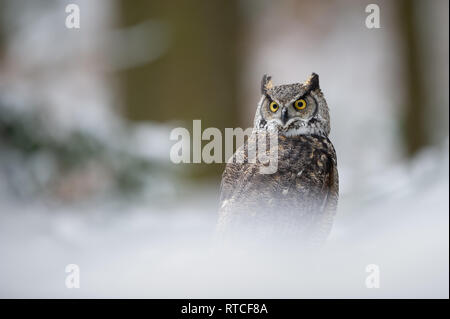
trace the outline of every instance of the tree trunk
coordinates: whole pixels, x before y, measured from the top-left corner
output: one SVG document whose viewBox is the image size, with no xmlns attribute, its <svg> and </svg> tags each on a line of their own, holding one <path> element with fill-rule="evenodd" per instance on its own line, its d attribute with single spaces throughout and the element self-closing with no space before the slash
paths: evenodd
<svg viewBox="0 0 450 319">
<path fill-rule="evenodd" d="M 412 156 L 423 147 L 429 143 L 430 137 L 427 132 L 426 125 L 427 109 L 428 109 L 425 89 L 423 83 L 424 76 L 422 74 L 420 43 L 419 22 L 417 18 L 421 16 L 416 13 L 417 7 L 415 1 L 407 0 L 401 0 L 398 3 L 400 38 L 404 40 L 403 47 L 404 74 L 405 91 L 405 102 L 403 124 L 404 139 L 408 156 Z"/>
</svg>

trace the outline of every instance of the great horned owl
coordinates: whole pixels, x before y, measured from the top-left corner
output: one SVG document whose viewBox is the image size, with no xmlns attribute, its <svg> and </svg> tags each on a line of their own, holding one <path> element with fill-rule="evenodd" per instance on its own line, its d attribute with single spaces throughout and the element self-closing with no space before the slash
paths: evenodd
<svg viewBox="0 0 450 319">
<path fill-rule="evenodd" d="M 337 161 L 334 148 L 328 137 L 330 130 L 330 122 L 328 106 L 319 86 L 319 77 L 314 72 L 306 82 L 286 85 L 273 86 L 270 76 L 263 75 L 261 87 L 262 96 L 256 110 L 253 133 L 228 162 L 222 176 L 218 228 L 218 235 L 237 234 L 245 234 L 252 238 L 256 235 L 263 239 L 292 239 L 307 242 L 323 242 L 330 232 L 338 201 L 338 180 Z M 248 161 L 249 142 L 259 133 L 277 131 L 278 149 L 278 170 L 272 174 L 262 174 L 259 169 L 260 163 Z M 239 162 L 237 158 L 245 159 Z"/>
</svg>

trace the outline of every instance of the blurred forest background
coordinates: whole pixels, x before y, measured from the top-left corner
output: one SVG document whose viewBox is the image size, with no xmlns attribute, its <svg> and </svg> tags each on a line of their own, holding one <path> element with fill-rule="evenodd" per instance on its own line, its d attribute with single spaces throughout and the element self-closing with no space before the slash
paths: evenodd
<svg viewBox="0 0 450 319">
<path fill-rule="evenodd" d="M 0 267 L 0 296 L 23 296 L 26 280 L 20 285 L 13 279 L 25 273 L 23 264 L 40 254 L 44 258 L 35 270 L 50 282 L 30 291 L 39 296 L 61 294 L 52 271 L 71 258 L 86 261 L 97 254 L 88 247 L 95 242 L 111 261 L 133 245 L 138 256 L 154 246 L 153 236 L 161 235 L 165 244 L 172 233 L 194 235 L 202 241 L 214 224 L 219 183 L 224 164 L 172 164 L 169 159 L 171 129 L 180 126 L 191 129 L 193 119 L 202 119 L 202 128 L 251 127 L 258 98 L 261 74 L 270 73 L 276 84 L 304 81 L 312 71 L 319 74 L 322 88 L 330 107 L 332 128 L 331 138 L 337 150 L 341 189 L 341 197 L 337 223 L 331 240 L 355 235 L 355 224 L 367 236 L 375 235 L 373 223 L 396 234 L 397 222 L 382 222 L 377 219 L 401 220 L 413 208 L 419 217 L 429 210 L 436 211 L 428 230 L 435 233 L 442 262 L 436 276 L 447 272 L 447 297 L 448 293 L 448 253 L 449 3 L 445 0 L 352 1 L 348 0 L 309 1 L 205 0 L 179 1 L 72 0 L 0 0 L 0 259 L 4 261 Z M 375 2 L 380 6 L 381 29 L 366 29 L 366 5 Z M 67 29 L 65 6 L 74 2 L 80 6 L 81 29 Z M 65 244 L 76 249 L 75 258 L 66 251 Z M 22 246 L 35 253 L 16 255 Z M 96 292 L 108 293 L 105 285 Z M 404 288 L 403 293 L 420 292 Z M 110 247 L 111 241 L 123 248 Z M 421 293 L 434 293 L 422 287 Z M 415 220 L 423 226 L 422 216 Z M 442 277 L 436 277 L 434 282 L 442 282 Z"/>
</svg>

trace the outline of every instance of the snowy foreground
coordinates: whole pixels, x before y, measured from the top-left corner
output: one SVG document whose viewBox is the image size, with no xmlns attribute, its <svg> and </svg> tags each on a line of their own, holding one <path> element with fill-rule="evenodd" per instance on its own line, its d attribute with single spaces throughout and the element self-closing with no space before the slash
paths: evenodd
<svg viewBox="0 0 450 319">
<path fill-rule="evenodd" d="M 3 196 L 0 215 L 0 297 L 51 297 L 74 298 L 90 297 L 161 298 L 217 298 L 221 297 L 252 298 L 347 298 L 399 298 L 430 297 L 449 298 L 449 206 L 448 149 L 441 151 L 426 151 L 409 164 L 396 167 L 363 181 L 357 190 L 343 190 L 336 223 L 327 245 L 315 253 L 298 253 L 293 246 L 287 249 L 288 253 L 268 251 L 263 255 L 236 250 L 232 255 L 215 249 L 211 241 L 216 217 L 216 187 L 199 187 L 194 195 L 170 206 L 158 208 L 149 201 L 140 200 L 127 203 L 93 203 L 68 207 L 44 202 L 19 204 Z M 68 289 L 65 285 L 67 263 L 80 266 L 80 289 Z M 371 264 L 378 265 L 380 273 L 380 288 L 366 288 L 366 267 Z M 345 180 L 345 168 L 341 173 L 341 180 Z"/>
</svg>

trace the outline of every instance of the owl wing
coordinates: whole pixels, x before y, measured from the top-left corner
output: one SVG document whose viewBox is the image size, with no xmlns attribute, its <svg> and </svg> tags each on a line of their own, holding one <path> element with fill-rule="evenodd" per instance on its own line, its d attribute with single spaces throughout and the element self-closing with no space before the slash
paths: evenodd
<svg viewBox="0 0 450 319">
<path fill-rule="evenodd" d="M 234 194 L 241 191 L 245 184 L 245 182 L 250 180 L 256 171 L 254 166 L 247 163 L 245 147 L 241 146 L 227 163 L 223 173 L 220 187 L 219 214 L 219 224 L 223 224 L 230 206 L 232 206 L 232 199 Z M 237 163 L 235 159 L 240 157 L 244 158 L 244 163 Z"/>
<path fill-rule="evenodd" d="M 238 148 L 227 164 L 223 173 L 220 188 L 219 213 L 219 217 L 216 230 L 216 233 L 219 237 L 231 231 L 240 224 L 239 221 L 243 209 L 247 212 L 254 211 L 257 198 L 252 195 L 264 176 L 259 173 L 259 165 L 249 160 L 248 155 L 250 149 L 254 150 L 255 144 L 255 137 L 253 134 L 242 146 Z"/>
<path fill-rule="evenodd" d="M 332 228 L 334 217 L 337 211 L 337 207 L 339 195 L 339 180 L 336 155 L 334 148 L 331 142 L 327 139 L 326 143 L 328 147 L 328 152 L 327 161 L 328 159 L 327 171 L 323 176 L 324 180 L 323 183 L 324 195 L 322 207 L 320 207 L 318 214 L 315 215 L 315 223 L 317 226 L 317 231 L 315 232 L 314 241 L 320 243 L 326 240 Z"/>
</svg>

